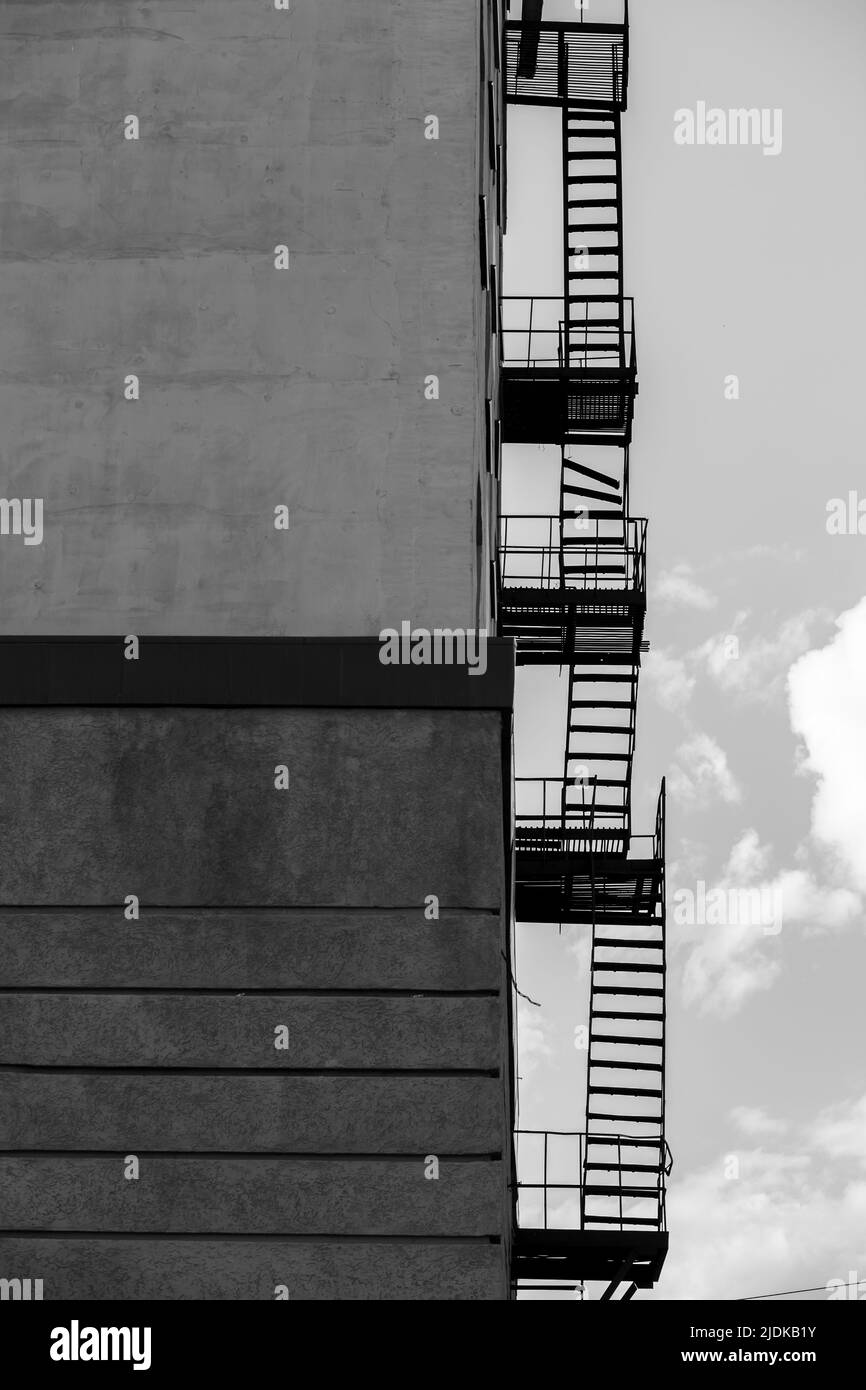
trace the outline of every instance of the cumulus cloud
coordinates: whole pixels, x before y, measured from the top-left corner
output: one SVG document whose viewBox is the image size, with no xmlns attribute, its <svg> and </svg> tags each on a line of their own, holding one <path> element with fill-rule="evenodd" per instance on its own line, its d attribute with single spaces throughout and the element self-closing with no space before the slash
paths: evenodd
<svg viewBox="0 0 866 1390">
<path fill-rule="evenodd" d="M 770 636 L 748 635 L 749 615 L 746 611 L 737 615 L 728 633 L 718 633 L 687 655 L 686 668 L 703 669 L 725 693 L 742 700 L 769 703 L 779 699 L 783 691 L 786 677 L 792 662 L 809 650 L 816 627 L 827 622 L 827 613 L 813 608 L 783 621 L 776 634 Z"/>
<path fill-rule="evenodd" d="M 735 803 L 741 800 L 741 790 L 729 767 L 725 752 L 712 737 L 704 733 L 697 733 L 682 744 L 675 755 L 677 760 L 670 773 L 671 794 L 688 809 L 702 809 L 719 801 Z"/>
<path fill-rule="evenodd" d="M 717 600 L 713 594 L 694 579 L 692 567 L 686 564 L 679 564 L 672 569 L 662 573 L 654 587 L 654 596 L 662 604 L 671 607 L 684 607 L 702 611 L 710 610 L 716 606 Z"/>
<path fill-rule="evenodd" d="M 675 1172 L 668 1198 L 669 1224 L 672 1230 L 689 1231 L 689 1240 L 674 1240 L 655 1295 L 666 1300 L 737 1299 L 795 1288 L 826 1287 L 830 1280 L 846 1281 L 852 1269 L 866 1270 L 866 1182 L 850 1175 L 845 1164 L 835 1165 L 803 1137 L 795 1152 L 766 1152 L 759 1148 L 736 1153 L 737 1166 L 729 1164 L 730 1155 L 720 1155 L 713 1164 L 678 1179 Z"/>
<path fill-rule="evenodd" d="M 787 1123 L 769 1116 L 759 1107 L 738 1106 L 733 1108 L 730 1114 L 730 1118 L 739 1130 L 748 1137 L 753 1138 L 775 1137 L 785 1132 L 788 1127 Z"/>
<path fill-rule="evenodd" d="M 806 747 L 800 765 L 819 778 L 812 808 L 812 830 L 817 839 L 840 854 L 851 876 L 852 885 L 866 892 L 866 598 L 836 621 L 836 636 L 824 647 L 802 656 L 790 670 L 788 682 L 791 725 Z"/>
<path fill-rule="evenodd" d="M 672 885 L 671 931 L 675 946 L 690 948 L 682 970 L 682 1001 L 707 1013 L 729 1018 L 754 994 L 770 989 L 782 971 L 778 955 L 778 937 L 789 926 L 798 924 L 815 931 L 843 927 L 862 916 L 862 901 L 857 893 L 821 882 L 808 867 L 769 872 L 771 849 L 762 845 L 756 831 L 750 827 L 735 844 L 720 875 L 710 884 Z"/>
<path fill-rule="evenodd" d="M 685 660 L 674 656 L 662 649 L 650 651 L 643 662 L 642 677 L 662 707 L 674 713 L 682 713 L 689 704 L 696 685 L 696 678 L 689 673 Z"/>
<path fill-rule="evenodd" d="M 866 1169 L 866 1095 L 853 1104 L 833 1106 L 822 1113 L 817 1119 L 812 1130 L 812 1141 L 817 1148 L 834 1159 L 853 1159 Z"/>
</svg>

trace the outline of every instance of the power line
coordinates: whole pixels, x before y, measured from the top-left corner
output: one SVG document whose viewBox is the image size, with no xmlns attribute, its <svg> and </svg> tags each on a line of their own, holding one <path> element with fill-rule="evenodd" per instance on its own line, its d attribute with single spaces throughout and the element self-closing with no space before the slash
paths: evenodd
<svg viewBox="0 0 866 1390">
<path fill-rule="evenodd" d="M 782 1297 L 795 1294 L 814 1291 L 825 1292 L 829 1289 L 826 1283 L 824 1285 L 763 1295 L 751 1296 L 736 1301 L 757 1301 L 763 1299 Z M 836 1288 L 845 1288 L 866 1286 L 866 1280 L 859 1280 L 846 1283 L 834 1283 Z"/>
</svg>

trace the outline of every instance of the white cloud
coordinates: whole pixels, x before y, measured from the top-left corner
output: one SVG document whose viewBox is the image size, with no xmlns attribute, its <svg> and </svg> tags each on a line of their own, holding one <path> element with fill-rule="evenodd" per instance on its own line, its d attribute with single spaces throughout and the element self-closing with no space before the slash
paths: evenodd
<svg viewBox="0 0 866 1390">
<path fill-rule="evenodd" d="M 813 1130 L 813 1139 L 815 1146 L 835 1159 L 853 1159 L 866 1169 L 866 1095 L 851 1106 L 840 1105 L 829 1108 L 818 1117 Z"/>
<path fill-rule="evenodd" d="M 647 683 L 662 707 L 674 713 L 680 713 L 689 705 L 696 683 L 696 678 L 688 672 L 685 661 L 661 649 L 650 650 L 643 663 L 642 677 Z"/>
<path fill-rule="evenodd" d="M 847 925 L 861 916 L 864 904 L 856 893 L 821 882 L 807 867 L 769 874 L 770 849 L 762 845 L 755 829 L 748 829 L 734 846 L 722 873 L 704 888 L 704 901 L 709 904 L 712 895 L 732 902 L 732 909 L 721 923 L 707 911 L 704 920 L 680 924 L 684 904 L 688 907 L 688 892 L 698 901 L 698 886 L 678 884 L 672 896 L 675 906 L 670 916 L 674 933 L 672 944 L 694 942 L 683 967 L 682 995 L 685 1005 L 699 1007 L 702 1012 L 730 1017 L 754 994 L 769 989 L 779 976 L 778 944 L 781 932 L 798 923 L 811 930 L 839 928 Z"/>
<path fill-rule="evenodd" d="M 518 1045 L 517 1052 L 520 1075 L 523 1080 L 530 1076 L 540 1063 L 552 1059 L 555 1051 L 550 1039 L 550 1025 L 540 1010 L 518 996 L 517 1011 Z"/>
<path fill-rule="evenodd" d="M 699 732 L 682 744 L 675 755 L 678 760 L 670 772 L 671 794 L 689 809 L 702 809 L 720 800 L 730 804 L 741 800 L 740 788 L 729 768 L 725 752 L 711 736 Z"/>
<path fill-rule="evenodd" d="M 760 1148 L 736 1152 L 738 1176 L 731 1179 L 730 1154 L 699 1171 L 679 1176 L 675 1167 L 668 1198 L 671 1249 L 655 1296 L 664 1299 L 733 1299 L 818 1285 L 822 1291 L 812 1296 L 820 1301 L 829 1280 L 847 1280 L 852 1269 L 866 1279 L 866 1186 L 858 1167 L 866 1154 L 866 1101 L 865 1097 L 835 1107 L 792 1135 L 783 1152 L 768 1152 Z M 743 1107 L 734 1112 L 747 1125 L 775 1124 L 759 1111 Z"/>
<path fill-rule="evenodd" d="M 756 1138 L 781 1135 L 788 1127 L 787 1123 L 770 1117 L 759 1107 L 738 1106 L 733 1108 L 729 1116 L 734 1123 L 747 1137 Z"/>
<path fill-rule="evenodd" d="M 685 607 L 706 612 L 717 605 L 717 598 L 694 579 L 692 567 L 686 564 L 681 564 L 668 571 L 662 573 L 654 587 L 654 597 L 661 603 L 671 607 Z"/>
<path fill-rule="evenodd" d="M 776 635 L 771 637 L 749 636 L 746 631 L 749 613 L 738 614 L 730 632 L 717 634 L 687 655 L 686 664 L 703 668 L 724 692 L 741 699 L 771 703 L 779 698 L 790 664 L 810 649 L 815 627 L 827 621 L 827 614 L 820 610 L 808 610 L 783 622 Z"/>
<path fill-rule="evenodd" d="M 852 877 L 854 886 L 866 892 L 866 598 L 836 621 L 837 633 L 827 646 L 802 656 L 790 670 L 788 684 L 792 727 L 806 745 L 804 766 L 819 778 L 812 810 L 812 830 L 817 839 L 839 851 Z"/>
</svg>

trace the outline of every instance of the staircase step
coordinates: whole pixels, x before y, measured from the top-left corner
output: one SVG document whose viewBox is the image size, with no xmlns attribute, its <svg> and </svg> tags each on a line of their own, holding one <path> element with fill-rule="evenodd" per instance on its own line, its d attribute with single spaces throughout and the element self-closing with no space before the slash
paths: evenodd
<svg viewBox="0 0 866 1390">
<path fill-rule="evenodd" d="M 619 948 L 632 948 L 664 950 L 664 942 L 651 940 L 624 938 L 602 938 L 596 937 L 595 946 L 607 946 Z"/>
<path fill-rule="evenodd" d="M 631 675 L 616 673 L 608 673 L 601 675 L 581 673 L 574 676 L 576 681 L 577 679 L 589 682 L 626 682 L 631 683 L 634 677 Z M 618 664 L 624 665 L 631 664 L 624 660 Z"/>
<path fill-rule="evenodd" d="M 664 1041 L 662 1037 L 657 1038 L 643 1037 L 615 1034 L 590 1034 L 589 1040 L 590 1046 L 594 1042 L 632 1045 L 637 1046 L 647 1046 L 664 1047 Z"/>
<path fill-rule="evenodd" d="M 618 297 L 614 294 L 604 294 L 600 295 L 582 295 L 570 297 L 569 307 L 577 303 L 602 303 L 613 304 L 618 303 Z M 567 326 L 592 329 L 595 325 L 591 322 L 587 325 L 586 323 L 578 323 L 574 320 L 569 318 Z"/>
<path fill-rule="evenodd" d="M 598 502 L 620 502 L 619 492 L 612 495 L 608 492 L 599 492 L 597 488 L 588 488 L 583 483 L 579 486 L 573 482 L 563 482 L 562 491 L 572 498 L 593 498 Z"/>
<path fill-rule="evenodd" d="M 585 127 L 574 126 L 569 119 L 568 130 L 569 138 L 582 137 L 590 138 L 594 137 L 609 138 L 615 138 L 615 124 L 605 126 Z M 589 117 L 586 119 L 593 119 Z"/>
<path fill-rule="evenodd" d="M 566 177 L 566 182 L 568 186 L 590 186 L 607 185 L 616 184 L 616 172 L 604 176 L 600 175 L 586 175 L 582 174 L 574 175 L 570 175 Z"/>
<path fill-rule="evenodd" d="M 563 457 L 563 464 L 572 470 L 603 484 L 619 492 L 621 483 L 617 477 L 610 475 L 566 457 Z"/>
<path fill-rule="evenodd" d="M 597 1060 L 588 1063 L 593 1069 L 608 1068 L 624 1070 L 653 1071 L 660 1073 L 663 1069 L 662 1063 L 654 1063 L 634 1062 L 623 1060 Z"/>
<path fill-rule="evenodd" d="M 582 323 L 577 323 L 572 320 L 570 326 L 573 328 L 579 328 L 588 331 L 604 330 L 615 331 L 619 331 L 622 327 L 622 320 L 615 318 L 609 319 L 599 318 L 595 318 Z"/>
<path fill-rule="evenodd" d="M 617 671 L 609 671 L 601 676 L 596 676 L 595 672 L 581 671 L 574 676 L 574 681 L 584 681 L 591 685 L 599 684 L 603 681 L 617 681 L 622 682 L 627 680 L 630 685 L 635 676 L 623 676 Z M 628 666 L 629 662 L 619 662 L 620 666 Z"/>
<path fill-rule="evenodd" d="M 570 709 L 584 708 L 591 709 L 632 709 L 632 701 L 579 700 L 581 701 L 570 701 Z"/>
<path fill-rule="evenodd" d="M 611 223 L 598 223 L 587 223 L 581 224 L 569 223 L 568 232 L 577 231 L 617 232 L 621 229 L 619 222 Z"/>
<path fill-rule="evenodd" d="M 601 207 L 614 208 L 618 206 L 617 200 L 605 199 L 591 199 L 587 200 L 569 199 L 567 205 L 570 208 L 582 208 Z"/>
<path fill-rule="evenodd" d="M 587 1120 L 593 1120 L 614 1121 L 627 1124 L 640 1123 L 660 1125 L 661 1121 L 660 1116 L 599 1112 L 591 1112 L 587 1111 Z M 658 1147 L 658 1139 L 644 1141 L 632 1136 L 627 1136 L 629 1144 L 634 1145 L 644 1144 Z M 587 1142 L 596 1142 L 600 1143 L 609 1142 L 612 1137 L 599 1134 L 587 1138 Z"/>
<path fill-rule="evenodd" d="M 634 986 L 598 986 L 593 984 L 592 990 L 593 994 L 606 995 L 641 996 L 663 998 L 664 994 L 664 989 L 646 988 Z M 610 1016 L 626 1017 L 625 1013 Z"/>
<path fill-rule="evenodd" d="M 594 968 L 599 971 L 615 973 L 619 972 L 632 973 L 649 973 L 658 974 L 663 972 L 664 968 L 662 964 L 638 962 L 625 962 L 619 963 L 594 960 Z"/>
<path fill-rule="evenodd" d="M 571 730 L 576 732 L 607 733 L 621 735 L 627 735 L 631 733 L 631 726 L 618 727 L 603 725 L 596 725 L 580 724 L 571 726 Z"/>
<path fill-rule="evenodd" d="M 573 751 L 569 750 L 568 755 L 570 759 L 586 758 L 629 763 L 632 759 L 632 754 L 610 753 L 606 751 L 594 750 L 587 751 L 583 750 L 577 751 Z"/>
<path fill-rule="evenodd" d="M 652 1088 L 617 1087 L 610 1085 L 588 1085 L 587 1090 L 588 1094 L 611 1095 L 619 1095 L 635 1098 L 662 1099 L 663 1093 L 662 1089 Z M 656 1117 L 644 1116 L 648 1119 Z"/>
<path fill-rule="evenodd" d="M 587 575 L 597 573 L 625 574 L 627 569 L 626 564 L 586 564 L 573 563 L 569 571 L 570 575 L 586 573 Z M 589 549 L 585 544 L 579 549 L 578 554 L 582 553 L 587 554 Z M 580 546 L 579 538 L 575 537 L 574 540 L 576 548 Z M 570 556 L 566 558 L 574 560 L 578 557 Z"/>
<path fill-rule="evenodd" d="M 593 160 L 616 161 L 617 157 L 616 151 L 593 152 L 591 151 L 574 151 L 568 150 L 567 155 L 569 163 L 576 160 Z M 568 180 L 571 181 L 580 181 L 580 178 Z"/>
<path fill-rule="evenodd" d="M 598 280 L 616 280 L 620 279 L 620 271 L 613 269 L 608 271 L 576 270 L 570 269 L 568 275 L 569 281 L 578 279 L 585 280 L 593 279 Z"/>
</svg>

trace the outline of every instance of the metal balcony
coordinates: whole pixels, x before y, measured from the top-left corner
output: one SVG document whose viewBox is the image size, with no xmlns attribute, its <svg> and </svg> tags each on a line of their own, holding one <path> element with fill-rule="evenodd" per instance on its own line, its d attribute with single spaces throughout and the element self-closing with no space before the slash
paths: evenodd
<svg viewBox="0 0 866 1390">
<path fill-rule="evenodd" d="M 615 22 L 589 22 L 582 19 L 561 23 L 526 19 L 506 26 L 506 94 L 508 101 L 517 104 L 552 106 L 575 104 L 603 109 L 626 110 L 627 102 L 629 55 L 627 0 L 616 0 L 608 8 Z"/>
<path fill-rule="evenodd" d="M 499 575 L 499 635 L 518 639 L 517 664 L 559 664 L 595 653 L 599 660 L 639 659 L 646 606 L 646 522 L 642 519 L 619 520 L 613 513 L 608 520 L 585 517 L 511 515 L 500 518 Z"/>
<path fill-rule="evenodd" d="M 654 834 L 635 837 L 630 830 L 631 774 L 634 752 L 634 723 L 616 739 L 597 735 L 599 746 L 584 751 L 586 764 L 564 779 L 518 779 L 515 830 L 515 913 L 517 921 L 645 926 L 659 921 L 664 916 L 664 788 L 660 796 Z M 611 771 L 602 777 L 593 769 L 606 763 Z M 543 786 L 540 803 L 530 786 Z M 536 797 L 533 806 L 526 805 L 528 794 Z"/>
<path fill-rule="evenodd" d="M 651 1288 L 659 1276 L 668 1250 L 665 1207 L 665 1180 L 672 1164 L 665 1140 L 643 1140 L 627 1134 L 607 1135 L 601 1140 L 585 1132 L 521 1130 L 514 1135 L 517 1178 L 516 1222 L 512 1247 L 512 1275 L 516 1282 L 538 1279 L 560 1281 L 605 1281 L 609 1286 L 603 1298 L 611 1298 L 618 1283 L 629 1281 L 632 1287 L 625 1297 L 629 1299 L 637 1288 Z M 603 1203 L 604 1216 L 593 1207 Z"/>
<path fill-rule="evenodd" d="M 637 352 L 632 299 L 571 303 L 561 296 L 506 297 L 502 299 L 502 435 L 504 443 L 597 444 L 627 445 L 630 441 L 637 388 Z"/>
</svg>

